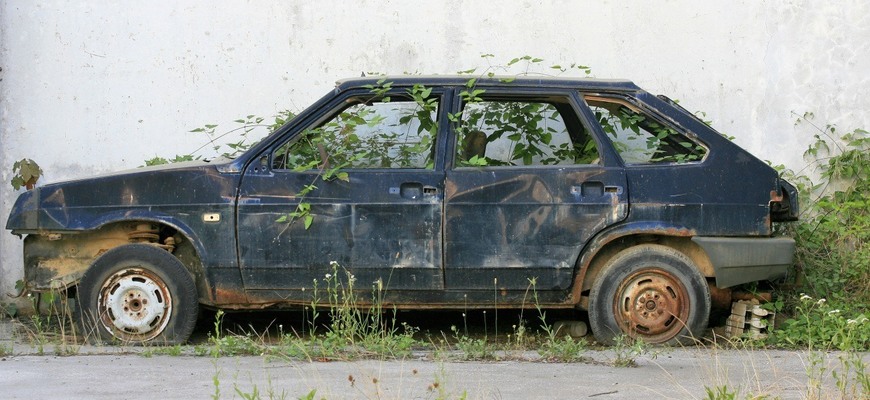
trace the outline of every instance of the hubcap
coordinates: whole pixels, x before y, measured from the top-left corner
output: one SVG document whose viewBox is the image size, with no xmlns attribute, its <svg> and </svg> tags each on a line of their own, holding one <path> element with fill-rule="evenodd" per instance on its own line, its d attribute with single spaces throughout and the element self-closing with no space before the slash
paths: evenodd
<svg viewBox="0 0 870 400">
<path fill-rule="evenodd" d="M 614 305 L 614 311 L 620 326 L 627 335 L 643 338 L 647 342 L 655 343 L 664 342 L 674 337 L 683 327 L 689 313 L 690 303 L 686 289 L 679 279 L 669 272 L 659 269 L 645 269 L 634 273 L 624 280 L 617 290 Z"/>
<path fill-rule="evenodd" d="M 102 325 L 114 336 L 122 340 L 145 341 L 150 340 L 162 333 L 171 315 L 171 295 L 168 289 L 161 279 L 152 273 L 142 269 L 126 269 L 111 276 L 101 288 L 98 303 Z"/>
</svg>

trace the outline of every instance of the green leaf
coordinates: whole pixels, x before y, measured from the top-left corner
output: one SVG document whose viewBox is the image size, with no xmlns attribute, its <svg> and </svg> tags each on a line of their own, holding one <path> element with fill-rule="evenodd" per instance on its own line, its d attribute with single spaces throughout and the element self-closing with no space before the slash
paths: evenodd
<svg viewBox="0 0 870 400">
<path fill-rule="evenodd" d="M 283 215 L 279 218 L 274 222 L 279 223 L 287 222 L 288 218 L 287 215 Z"/>
<path fill-rule="evenodd" d="M 304 226 L 306 230 L 309 229 L 312 224 L 313 220 L 313 216 L 309 215 L 306 215 L 304 219 Z"/>
</svg>

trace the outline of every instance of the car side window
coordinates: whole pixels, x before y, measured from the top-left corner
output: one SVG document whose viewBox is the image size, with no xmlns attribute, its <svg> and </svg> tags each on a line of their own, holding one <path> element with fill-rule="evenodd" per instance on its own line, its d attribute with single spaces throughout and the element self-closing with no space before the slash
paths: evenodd
<svg viewBox="0 0 870 400">
<path fill-rule="evenodd" d="M 599 154 L 594 141 L 583 128 L 573 110 L 567 102 L 528 101 L 522 100 L 484 100 L 465 104 L 457 131 L 456 162 L 457 167 L 482 166 L 534 166 L 590 164 L 598 163 Z"/>
<path fill-rule="evenodd" d="M 437 101 L 416 101 L 394 96 L 374 101 L 367 99 L 351 99 L 351 104 L 320 125 L 308 129 L 273 152 L 272 169 L 299 171 L 326 168 L 389 168 L 432 169 L 434 165 L 434 146 L 437 129 Z"/>
<path fill-rule="evenodd" d="M 639 110 L 626 102 L 616 99 L 588 96 L 586 100 L 601 127 L 613 144 L 615 149 L 626 164 L 638 164 L 685 163 L 702 161 L 708 151 L 703 145 Z"/>
</svg>

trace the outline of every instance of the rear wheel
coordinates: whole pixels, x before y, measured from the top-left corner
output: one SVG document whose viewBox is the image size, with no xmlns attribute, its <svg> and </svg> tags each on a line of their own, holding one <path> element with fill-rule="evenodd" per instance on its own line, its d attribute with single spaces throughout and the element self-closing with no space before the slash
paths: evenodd
<svg viewBox="0 0 870 400">
<path fill-rule="evenodd" d="M 117 341 L 134 344 L 152 343 L 171 344 L 183 343 L 190 335 L 195 325 L 198 309 L 196 288 L 192 278 L 179 260 L 165 250 L 145 244 L 132 244 L 115 248 L 100 256 L 86 272 L 79 283 L 77 320 L 85 336 L 95 341 Z"/>
<path fill-rule="evenodd" d="M 593 286 L 590 294 L 589 313 L 591 327 L 597 341 L 612 345 L 616 336 L 623 334 L 652 343 L 672 344 L 689 343 L 701 335 L 708 322 L 711 304 L 709 290 L 706 281 L 690 259 L 683 254 L 665 246 L 649 244 L 632 247 L 621 252 L 608 262 Z"/>
</svg>

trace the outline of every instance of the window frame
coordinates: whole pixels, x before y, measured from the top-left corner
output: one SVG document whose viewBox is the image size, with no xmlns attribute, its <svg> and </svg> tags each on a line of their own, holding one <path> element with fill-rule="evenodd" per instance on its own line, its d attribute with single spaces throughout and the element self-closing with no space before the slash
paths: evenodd
<svg viewBox="0 0 870 400">
<path fill-rule="evenodd" d="M 276 153 L 282 148 L 290 146 L 302 139 L 308 131 L 320 128 L 336 118 L 346 110 L 356 105 L 363 104 L 380 103 L 385 104 L 399 101 L 413 103 L 415 102 L 408 93 L 411 87 L 399 86 L 392 89 L 381 95 L 372 94 L 369 90 L 356 90 L 347 92 L 344 96 L 336 99 L 323 107 L 322 114 L 311 122 L 294 130 L 295 132 L 289 137 L 283 140 L 278 140 L 264 152 L 265 161 L 270 171 L 277 173 L 318 173 L 322 170 L 318 167 L 301 170 L 297 170 L 293 168 L 275 168 Z M 439 169 L 439 160 L 440 154 L 443 150 L 440 143 L 445 135 L 445 118 L 441 118 L 446 113 L 448 92 L 444 88 L 434 87 L 428 98 L 435 99 L 436 107 L 433 113 L 433 119 L 436 125 L 435 136 L 431 143 L 432 151 L 431 159 L 432 163 L 432 168 L 392 168 L 384 167 L 366 168 L 346 166 L 341 168 L 342 171 L 353 171 L 357 172 L 370 171 L 431 171 Z M 391 98 L 385 102 L 383 98 Z"/>
<path fill-rule="evenodd" d="M 446 156 L 448 169 L 463 171 L 474 170 L 488 171 L 494 169 L 551 169 L 588 167 L 592 168 L 603 167 L 607 158 L 602 142 L 594 127 L 589 123 L 587 115 L 582 109 L 585 105 L 582 101 L 582 96 L 578 97 L 576 89 L 552 90 L 542 91 L 538 89 L 501 87 L 476 86 L 475 89 L 482 89 L 486 91 L 479 95 L 483 102 L 507 102 L 540 103 L 553 106 L 560 115 L 564 123 L 572 145 L 576 135 L 586 134 L 595 145 L 595 149 L 598 154 L 597 163 L 576 164 L 578 163 L 556 164 L 516 165 L 487 165 L 483 166 L 459 165 L 458 149 L 459 145 L 459 127 L 457 122 L 451 122 L 450 127 L 451 133 Z M 457 97 L 454 115 L 458 115 L 461 120 L 468 103 Z M 563 114 L 563 110 L 570 110 L 574 116 L 571 122 Z M 574 128 L 576 133 L 571 133 Z"/>
</svg>

